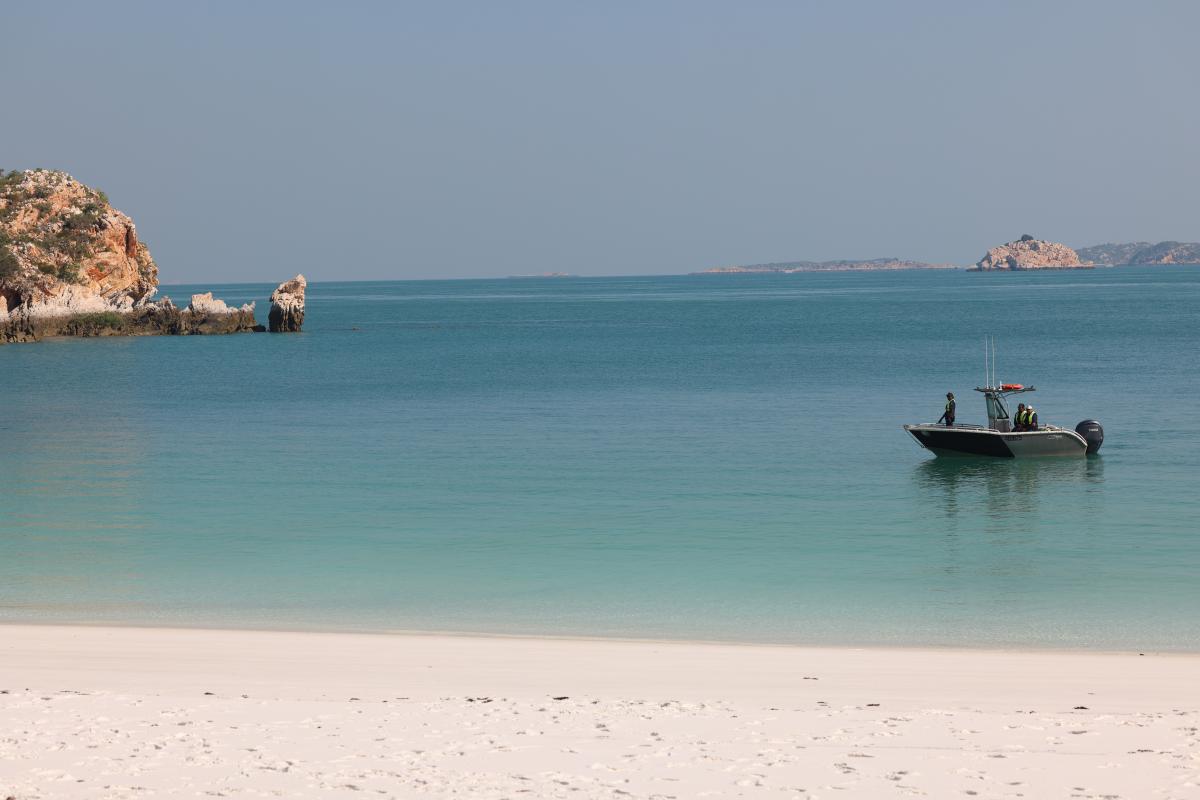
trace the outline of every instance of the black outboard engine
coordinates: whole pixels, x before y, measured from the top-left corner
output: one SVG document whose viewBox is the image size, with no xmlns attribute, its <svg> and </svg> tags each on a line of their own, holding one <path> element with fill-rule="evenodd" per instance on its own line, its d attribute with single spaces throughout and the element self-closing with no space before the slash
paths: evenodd
<svg viewBox="0 0 1200 800">
<path fill-rule="evenodd" d="M 1104 437 L 1103 429 L 1099 422 L 1095 420 L 1085 420 L 1076 425 L 1075 432 L 1078 434 L 1087 442 L 1086 454 L 1093 454 L 1097 453 L 1103 443 Z"/>
</svg>

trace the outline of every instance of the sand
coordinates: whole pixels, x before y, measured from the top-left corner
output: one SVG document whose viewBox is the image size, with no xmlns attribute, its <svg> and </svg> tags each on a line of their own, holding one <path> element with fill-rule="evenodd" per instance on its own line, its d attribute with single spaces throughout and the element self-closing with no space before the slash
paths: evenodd
<svg viewBox="0 0 1200 800">
<path fill-rule="evenodd" d="M 693 798 L 884 798 L 889 797 L 1200 798 L 1200 655 L 852 649 L 427 635 L 378 635 L 3 625 L 0 638 L 0 798 L 250 797 Z"/>
</svg>

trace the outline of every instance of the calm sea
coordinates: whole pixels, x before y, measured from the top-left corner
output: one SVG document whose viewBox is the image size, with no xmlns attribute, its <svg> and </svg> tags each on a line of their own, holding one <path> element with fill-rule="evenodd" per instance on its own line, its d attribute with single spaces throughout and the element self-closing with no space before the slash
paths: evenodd
<svg viewBox="0 0 1200 800">
<path fill-rule="evenodd" d="M 303 335 L 69 340 L 0 347 L 0 620 L 380 630 L 406 629 L 853 644 L 934 644 L 1200 650 L 1200 268 L 1164 267 L 1002 275 L 932 272 L 313 284 Z M 907 437 L 901 423 L 936 419 L 948 389 L 959 395 L 959 421 L 982 421 L 983 334 L 997 335 L 1000 379 L 1034 385 L 1041 420 L 1069 426 L 1092 416 L 1103 422 L 1108 437 L 1099 458 L 1038 461 L 934 460 Z M 265 300 L 270 285 L 208 287 L 229 301 Z M 193 287 L 164 288 L 180 301 Z"/>
</svg>

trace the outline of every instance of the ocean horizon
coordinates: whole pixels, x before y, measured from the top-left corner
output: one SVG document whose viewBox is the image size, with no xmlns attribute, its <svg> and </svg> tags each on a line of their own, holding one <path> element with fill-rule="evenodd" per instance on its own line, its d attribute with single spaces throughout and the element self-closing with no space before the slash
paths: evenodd
<svg viewBox="0 0 1200 800">
<path fill-rule="evenodd" d="M 2 347 L 0 621 L 375 631 L 430 631 L 806 644 L 1200 651 L 1200 600 L 1191 566 L 1200 554 L 1194 477 L 1200 464 L 1195 268 L 1158 266 L 1008 274 L 937 271 L 314 282 L 309 285 L 305 331 L 299 335 L 61 339 Z M 933 459 L 900 426 L 938 418 L 946 390 L 957 393 L 960 422 L 982 422 L 983 336 L 996 335 L 999 379 L 1035 385 L 1041 421 L 1072 428 L 1082 419 L 1100 419 L 1107 439 L 1098 457 L 1033 460 Z M 273 284 L 162 285 L 158 296 L 210 291 L 231 304 L 265 300 Z"/>
</svg>

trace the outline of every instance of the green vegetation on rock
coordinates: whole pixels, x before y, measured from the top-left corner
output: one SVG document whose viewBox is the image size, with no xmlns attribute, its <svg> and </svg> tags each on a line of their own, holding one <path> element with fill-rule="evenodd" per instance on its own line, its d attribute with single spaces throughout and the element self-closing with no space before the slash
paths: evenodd
<svg viewBox="0 0 1200 800">
<path fill-rule="evenodd" d="M 0 235 L 0 280 L 17 274 L 20 268 L 20 263 L 9 247 L 6 238 Z"/>
<path fill-rule="evenodd" d="M 126 316 L 116 312 L 97 312 L 93 313 L 75 315 L 67 320 L 67 326 L 85 330 L 90 329 L 105 329 L 120 330 L 126 326 Z"/>
</svg>

